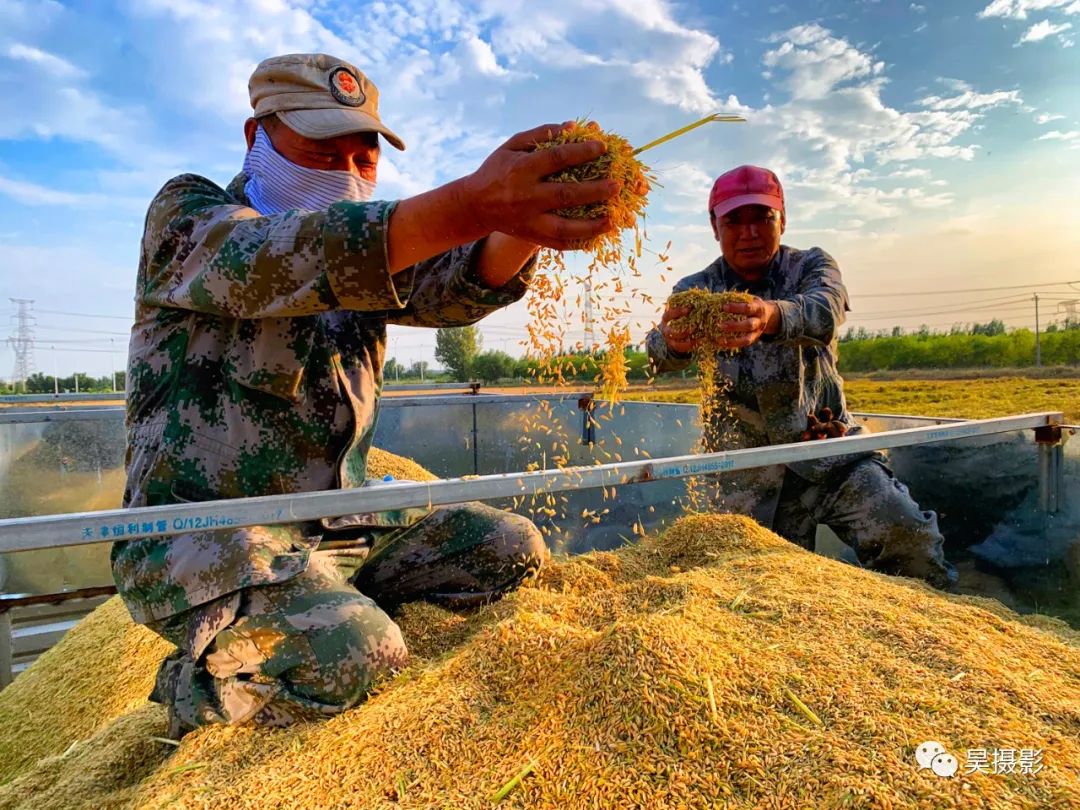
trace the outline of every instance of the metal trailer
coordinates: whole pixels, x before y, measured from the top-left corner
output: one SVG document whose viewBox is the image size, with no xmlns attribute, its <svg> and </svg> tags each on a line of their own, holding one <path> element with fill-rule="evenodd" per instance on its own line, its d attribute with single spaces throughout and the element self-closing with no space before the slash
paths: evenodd
<svg viewBox="0 0 1080 810">
<path fill-rule="evenodd" d="M 41 569 L 66 572 L 60 588 L 71 598 L 86 598 L 86 590 L 109 582 L 104 552 L 114 539 L 174 534 L 195 529 L 278 523 L 375 510 L 485 500 L 531 516 L 557 549 L 573 552 L 618 546 L 638 531 L 656 531 L 683 512 L 690 477 L 870 450 L 889 451 L 892 464 L 924 508 L 939 510 L 946 537 L 965 548 L 988 546 L 990 556 L 1028 555 L 1023 561 L 1052 570 L 1066 590 L 1075 586 L 1080 517 L 1064 493 L 1080 479 L 1080 459 L 1067 455 L 1061 413 L 1030 414 L 986 420 L 956 420 L 874 414 L 856 415 L 875 433 L 832 440 L 695 455 L 697 406 L 641 402 L 607 403 L 594 400 L 590 393 L 522 396 L 484 394 L 473 389 L 467 394 L 384 398 L 375 445 L 413 459 L 445 479 L 433 482 L 123 510 L 33 515 L 34 508 L 0 522 L 0 561 L 9 561 L 9 588 L 19 588 L 17 561 L 39 559 Z M 122 464 L 123 408 L 91 406 L 65 409 L 0 411 L 0 491 L 34 489 L 34 481 L 17 481 L 16 459 L 26 457 L 28 448 L 47 446 L 53 453 L 41 453 L 42 464 L 60 463 L 60 470 L 48 470 L 50 481 L 89 480 L 107 488 Z M 46 609 L 0 597 L 0 686 L 63 632 L 64 624 L 40 619 Z M 841 556 L 844 550 L 823 526 L 819 529 L 819 549 Z M 570 466 L 554 467 L 552 453 L 567 455 Z M 580 516 L 608 512 L 598 523 Z M 25 587 L 21 590 L 50 591 L 48 584 Z M 84 455 L 72 463 L 67 453 Z"/>
</svg>

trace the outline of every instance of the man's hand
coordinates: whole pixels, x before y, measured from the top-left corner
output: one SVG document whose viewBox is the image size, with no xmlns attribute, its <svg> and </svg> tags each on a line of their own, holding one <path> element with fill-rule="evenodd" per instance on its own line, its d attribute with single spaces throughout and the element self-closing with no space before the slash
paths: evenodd
<svg viewBox="0 0 1080 810">
<path fill-rule="evenodd" d="M 576 183 L 543 181 L 545 177 L 570 167 L 593 160 L 603 154 L 606 148 L 600 140 L 565 144 L 554 148 L 535 150 L 535 144 L 552 138 L 571 124 L 547 124 L 515 135 L 490 155 L 476 171 L 461 180 L 461 214 L 472 217 L 482 233 L 501 232 L 524 241 L 559 250 L 573 249 L 582 242 L 614 229 L 608 218 L 581 220 L 557 216 L 553 210 L 609 200 L 620 192 L 620 183 L 609 179 Z"/>
<path fill-rule="evenodd" d="M 609 179 L 576 183 L 544 181 L 545 177 L 569 167 L 595 159 L 606 151 L 601 140 L 566 144 L 536 151 L 535 144 L 552 138 L 570 124 L 550 124 L 515 135 L 490 155 L 475 172 L 438 188 L 400 201 L 391 214 L 388 232 L 388 269 L 392 275 L 448 249 L 488 237 L 494 237 L 481 274 L 483 284 L 498 287 L 520 269 L 539 245 L 560 250 L 575 249 L 585 241 L 615 229 L 608 218 L 577 220 L 552 214 L 552 210 L 604 201 L 618 195 L 621 184 Z"/>
<path fill-rule="evenodd" d="M 698 343 L 698 338 L 687 331 L 683 331 L 673 326 L 671 322 L 684 317 L 690 313 L 690 309 L 686 307 L 672 307 L 670 305 L 665 308 L 659 330 L 669 349 L 677 353 L 690 354 L 696 350 Z"/>
<path fill-rule="evenodd" d="M 779 307 L 774 302 L 755 297 L 749 302 L 733 302 L 724 305 L 724 311 L 731 314 L 743 316 L 735 320 L 723 321 L 719 328 L 724 335 L 723 347 L 730 349 L 741 349 L 751 345 L 767 334 L 778 334 L 781 325 Z"/>
</svg>

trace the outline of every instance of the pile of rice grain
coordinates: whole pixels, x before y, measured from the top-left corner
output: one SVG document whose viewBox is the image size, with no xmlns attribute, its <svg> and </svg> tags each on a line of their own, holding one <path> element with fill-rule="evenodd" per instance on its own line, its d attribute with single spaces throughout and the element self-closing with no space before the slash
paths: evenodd
<svg viewBox="0 0 1080 810">
<path fill-rule="evenodd" d="M 4 690 L 0 692 L 0 785 L 45 756 L 61 753 L 76 741 L 86 739 L 117 717 L 146 704 L 146 697 L 153 688 L 156 664 L 172 650 L 172 645 L 146 628 L 132 623 L 121 601 L 115 597 L 106 602 Z M 438 480 L 436 476 L 412 460 L 372 447 L 368 456 L 368 476 L 379 478 L 389 474 L 396 478 L 421 481 Z"/>
<path fill-rule="evenodd" d="M 280 730 L 210 727 L 191 733 L 168 760 L 166 746 L 151 739 L 164 720 L 138 706 L 142 688 L 113 699 L 129 709 L 66 755 L 19 768 L 20 778 L 0 788 L 0 808 L 104 807 L 457 808 L 713 807 L 1018 808 L 1068 807 L 1080 793 L 1080 645 L 1056 622 L 1040 630 L 992 601 L 940 595 L 919 583 L 876 575 L 803 551 L 743 517 L 709 515 L 685 518 L 664 534 L 623 549 L 556 561 L 538 581 L 486 609 L 462 617 L 430 606 L 410 606 L 401 621 L 406 638 L 422 655 L 405 674 L 383 686 L 369 702 L 332 720 Z M 1039 774 L 962 774 L 946 779 L 917 768 L 913 750 L 928 739 L 940 742 L 963 763 L 968 748 L 1042 749 Z M 114 636 L 93 651 L 74 645 L 87 626 L 74 630 L 60 646 L 89 674 L 126 655 L 145 678 L 157 665 L 157 650 L 136 661 L 124 650 L 131 637 L 118 612 L 108 615 Z M 36 691 L 20 694 L 27 711 L 55 700 L 57 655 L 37 665 Z M 90 696 L 126 692 L 135 684 L 85 677 L 79 684 Z M 22 746 L 21 738 L 0 724 L 7 751 Z"/>
</svg>

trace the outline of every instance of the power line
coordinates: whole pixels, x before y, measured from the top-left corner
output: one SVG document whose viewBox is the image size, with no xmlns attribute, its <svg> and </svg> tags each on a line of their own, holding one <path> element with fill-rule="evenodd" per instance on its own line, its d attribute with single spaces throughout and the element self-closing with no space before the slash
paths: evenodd
<svg viewBox="0 0 1080 810">
<path fill-rule="evenodd" d="M 39 347 L 45 347 L 62 344 L 72 344 L 90 346 L 95 346 L 101 348 L 105 348 L 112 342 L 108 339 L 102 338 L 71 338 L 67 339 L 39 338 L 31 341 L 32 344 Z M 122 352 L 127 352 L 127 344 L 118 345 L 113 344 L 109 351 Z"/>
<path fill-rule="evenodd" d="M 82 313 L 40 309 L 36 311 L 45 314 L 64 315 L 62 316 L 123 320 L 131 323 L 134 319 L 132 316 L 123 316 L 103 314 Z"/>
<path fill-rule="evenodd" d="M 52 343 L 44 342 L 46 343 L 38 343 L 39 348 L 43 348 L 47 346 L 54 348 L 57 352 L 102 353 L 107 353 L 115 356 L 119 352 L 108 349 L 86 348 L 76 348 L 68 346 L 55 347 Z"/>
<path fill-rule="evenodd" d="M 1080 284 L 1080 279 L 1038 284 L 1029 284 L 991 287 L 945 290 L 937 290 L 887 293 L 868 293 L 855 295 L 851 297 L 866 298 L 884 298 L 903 297 L 923 295 L 939 295 L 962 294 L 974 292 L 985 292 L 1005 290 L 1032 290 L 1038 288 L 1068 285 Z"/>
<path fill-rule="evenodd" d="M 75 332 L 97 334 L 121 336 L 128 337 L 130 332 L 122 332 L 102 330 L 88 329 L 72 327 L 65 327 L 46 325 L 40 325 L 37 329 L 59 332 Z"/>
<path fill-rule="evenodd" d="M 895 310 L 881 310 L 863 313 L 866 316 L 885 315 L 896 316 L 928 314 L 946 314 L 984 308 L 988 306 L 1002 306 L 1022 301 L 1027 301 L 1031 298 L 1026 295 L 1012 295 L 1004 297 L 984 299 L 968 302 L 963 305 L 959 305 L 955 303 L 938 307 L 933 306 L 929 308 L 923 307 Z"/>
<path fill-rule="evenodd" d="M 1018 310 L 1032 310 L 1034 305 L 1029 301 L 1018 301 L 1003 305 L 993 305 L 980 307 L 922 312 L 914 311 L 906 313 L 881 313 L 874 316 L 853 314 L 850 321 L 885 321 L 893 319 L 911 319 L 923 316 L 933 317 L 954 314 L 959 316 L 968 313 L 981 313 L 994 314 L 1000 312 L 1008 312 Z"/>
</svg>

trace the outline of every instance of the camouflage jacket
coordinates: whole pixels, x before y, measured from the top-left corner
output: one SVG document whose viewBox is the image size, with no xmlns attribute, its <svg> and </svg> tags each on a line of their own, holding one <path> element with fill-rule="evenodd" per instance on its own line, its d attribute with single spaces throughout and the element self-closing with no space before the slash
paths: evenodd
<svg viewBox="0 0 1080 810">
<path fill-rule="evenodd" d="M 123 505 L 132 507 L 361 486 L 378 413 L 387 323 L 431 327 L 468 325 L 524 296 L 532 265 L 497 291 L 480 286 L 474 275 L 480 242 L 459 247 L 391 276 L 387 266 L 387 226 L 394 202 L 336 203 L 324 211 L 260 215 L 247 205 L 242 174 L 225 190 L 202 177 L 186 174 L 168 182 L 151 203 L 145 223 L 137 282 L 136 315 L 129 350 L 127 398 L 127 481 Z M 112 554 L 114 579 L 135 620 L 143 622 L 164 618 L 244 587 L 284 581 L 303 571 L 326 523 L 211 530 L 115 543 Z M 408 526 L 423 510 L 351 517 L 342 522 L 364 526 Z"/>
<path fill-rule="evenodd" d="M 733 413 L 735 425 L 712 425 L 717 434 L 723 434 L 721 449 L 729 449 L 797 442 L 807 426 L 808 412 L 818 413 L 827 405 L 854 435 L 864 430 L 852 418 L 847 409 L 837 363 L 837 336 L 849 308 L 847 294 L 835 260 L 818 247 L 803 251 L 782 245 L 765 279 L 751 285 L 738 277 L 721 257 L 704 270 L 679 281 L 672 292 L 701 287 L 712 292 L 741 291 L 778 303 L 782 323 L 778 335 L 766 336 L 741 352 L 719 355 L 718 380 L 731 380 L 725 396 L 731 408 L 717 408 L 717 419 Z M 670 351 L 658 329 L 650 331 L 646 343 L 651 362 L 658 371 L 678 371 L 689 366 L 692 357 Z M 815 482 L 823 480 L 832 471 L 867 455 L 862 454 L 790 464 L 789 468 L 802 477 Z"/>
</svg>

